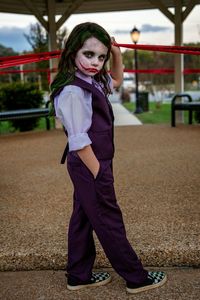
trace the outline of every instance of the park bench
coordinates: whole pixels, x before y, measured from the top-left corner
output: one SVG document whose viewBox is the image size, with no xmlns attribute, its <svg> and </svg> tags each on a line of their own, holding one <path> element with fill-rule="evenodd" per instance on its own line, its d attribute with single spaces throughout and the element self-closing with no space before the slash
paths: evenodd
<svg viewBox="0 0 200 300">
<path fill-rule="evenodd" d="M 188 123 L 191 124 L 192 124 L 192 112 L 195 111 L 200 111 L 200 100 L 198 103 L 198 101 L 196 102 L 192 101 L 192 97 L 188 94 L 180 93 L 182 94 L 175 94 L 173 98 L 172 97 L 171 108 L 171 126 L 174 127 L 176 126 L 176 115 L 175 113 L 177 110 L 182 111 L 188 111 Z M 178 99 L 180 99 L 181 98 L 187 98 L 187 101 L 179 102 L 175 101 Z"/>
<path fill-rule="evenodd" d="M 22 109 L 18 110 L 6 111 L 0 112 L 0 122 L 3 121 L 7 121 L 17 119 L 22 119 L 40 117 L 45 117 L 46 119 L 46 129 L 49 130 L 50 130 L 50 126 L 49 111 L 50 113 L 49 105 L 50 101 L 47 101 L 46 106 L 45 108 L 38 108 Z"/>
</svg>

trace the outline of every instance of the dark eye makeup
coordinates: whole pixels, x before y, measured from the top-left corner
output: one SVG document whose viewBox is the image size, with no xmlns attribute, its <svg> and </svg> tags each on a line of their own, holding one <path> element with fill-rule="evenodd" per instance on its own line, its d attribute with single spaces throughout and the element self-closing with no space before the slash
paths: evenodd
<svg viewBox="0 0 200 300">
<path fill-rule="evenodd" d="M 103 54 L 99 56 L 100 61 L 101 60 L 105 60 L 106 59 L 106 55 Z"/>
<path fill-rule="evenodd" d="M 90 58 L 94 56 L 94 52 L 90 51 L 84 51 L 83 54 L 88 58 Z"/>
<path fill-rule="evenodd" d="M 92 51 L 84 51 L 83 53 L 87 58 L 91 58 L 96 54 Z M 99 56 L 99 60 L 103 61 L 104 59 L 105 61 L 106 55 L 103 54 Z"/>
</svg>

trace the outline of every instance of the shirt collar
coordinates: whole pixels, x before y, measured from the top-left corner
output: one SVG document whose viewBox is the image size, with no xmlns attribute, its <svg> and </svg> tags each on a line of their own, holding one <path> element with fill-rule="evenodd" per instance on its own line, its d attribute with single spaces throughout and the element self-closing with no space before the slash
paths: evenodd
<svg viewBox="0 0 200 300">
<path fill-rule="evenodd" d="M 90 76 L 88 76 L 84 74 L 78 70 L 75 72 L 75 76 L 91 84 L 92 84 L 92 77 Z"/>
<path fill-rule="evenodd" d="M 92 84 L 99 90 L 104 94 L 103 89 L 103 85 L 97 82 L 93 77 L 89 76 L 86 75 L 81 72 L 82 71 L 77 70 L 75 73 L 75 76 L 87 82 L 87 83 Z"/>
</svg>

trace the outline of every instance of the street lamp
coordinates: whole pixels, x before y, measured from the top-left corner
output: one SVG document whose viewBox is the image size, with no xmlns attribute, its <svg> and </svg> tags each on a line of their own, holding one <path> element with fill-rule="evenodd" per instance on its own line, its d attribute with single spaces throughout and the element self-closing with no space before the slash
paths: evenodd
<svg viewBox="0 0 200 300">
<path fill-rule="evenodd" d="M 135 88 L 136 104 L 136 109 L 134 113 L 136 114 L 138 113 L 142 113 L 143 111 L 140 105 L 139 95 L 138 86 L 138 72 L 137 74 L 138 68 L 138 62 L 137 53 L 137 49 L 135 49 L 134 52 L 135 68 Z M 135 44 L 137 44 L 138 40 L 139 40 L 140 32 L 135 26 L 130 33 L 131 35 L 132 42 Z"/>
</svg>

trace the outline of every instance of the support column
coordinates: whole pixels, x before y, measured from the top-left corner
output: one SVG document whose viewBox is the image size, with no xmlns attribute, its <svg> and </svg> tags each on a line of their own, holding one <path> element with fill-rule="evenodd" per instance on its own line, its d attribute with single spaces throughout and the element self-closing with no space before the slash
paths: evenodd
<svg viewBox="0 0 200 300">
<path fill-rule="evenodd" d="M 49 51 L 57 50 L 57 44 L 56 42 L 57 38 L 56 31 L 57 33 L 55 15 L 56 15 L 55 6 L 55 0 L 48 0 L 47 3 L 48 21 L 48 37 L 49 43 L 48 48 L 49 46 Z M 57 58 L 55 59 L 51 59 L 49 60 L 50 76 L 50 82 L 52 82 L 56 74 L 56 72 L 52 72 L 51 70 L 53 69 L 57 69 L 58 65 L 58 60 Z M 56 117 L 55 120 L 55 124 L 54 124 L 56 129 L 60 129 L 62 128 L 62 124 L 60 122 Z"/>
<path fill-rule="evenodd" d="M 177 0 L 176 2 L 175 0 L 175 16 L 174 20 L 175 28 L 175 45 L 178 46 L 182 46 L 183 40 L 183 29 L 182 10 L 182 2 L 181 0 Z M 184 77 L 183 73 L 184 65 L 184 58 L 183 54 L 175 54 L 175 93 L 182 93 L 184 90 Z M 177 122 L 182 123 L 183 121 L 183 114 L 181 111 L 177 111 L 176 114 L 176 118 Z"/>
<path fill-rule="evenodd" d="M 56 39 L 57 39 L 56 32 L 57 31 L 56 29 L 55 10 L 55 0 L 48 0 L 47 2 L 48 20 L 48 29 L 49 47 L 49 51 L 57 50 L 57 46 Z M 50 70 L 58 67 L 58 59 L 51 59 L 49 62 L 49 64 Z M 52 81 L 55 76 L 55 73 L 51 72 L 50 75 L 50 81 Z"/>
</svg>

